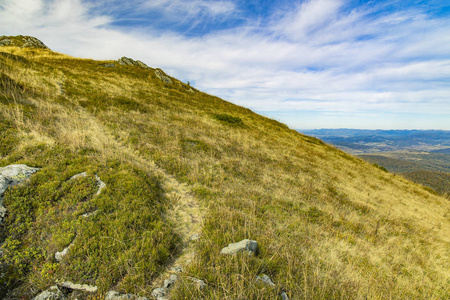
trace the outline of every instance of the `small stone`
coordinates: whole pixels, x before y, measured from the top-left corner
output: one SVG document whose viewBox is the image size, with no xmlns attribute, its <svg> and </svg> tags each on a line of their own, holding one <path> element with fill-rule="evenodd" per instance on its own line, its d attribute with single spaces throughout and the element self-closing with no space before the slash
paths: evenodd
<svg viewBox="0 0 450 300">
<path fill-rule="evenodd" d="M 100 65 L 100 66 L 108 68 L 115 68 L 116 67 L 115 63 L 106 63 L 108 64 L 104 64 Z"/>
<path fill-rule="evenodd" d="M 178 276 L 174 274 L 172 274 L 169 278 L 169 279 L 164 280 L 163 288 L 169 289 L 170 288 L 177 282 L 178 278 Z"/>
<path fill-rule="evenodd" d="M 287 294 L 285 293 L 287 292 L 282 292 L 281 294 L 282 300 L 289 300 L 289 298 Z"/>
<path fill-rule="evenodd" d="M 171 271 L 177 273 L 181 273 L 183 272 L 183 268 L 180 266 L 178 265 L 173 267 L 170 269 Z"/>
<path fill-rule="evenodd" d="M 69 250 L 73 245 L 74 244 L 70 244 L 69 246 L 64 249 L 60 252 L 56 252 L 55 254 L 55 258 L 59 263 L 63 258 L 63 257 L 67 255 Z"/>
<path fill-rule="evenodd" d="M 266 284 L 271 286 L 275 286 L 275 285 L 269 276 L 265 275 L 261 275 L 263 276 L 257 276 L 256 279 L 257 282 L 262 282 L 260 283 Z"/>
<path fill-rule="evenodd" d="M 76 178 L 82 177 L 86 177 L 87 175 L 87 173 L 85 172 L 83 172 L 72 176 L 69 180 L 78 179 Z"/>
<path fill-rule="evenodd" d="M 152 291 L 151 295 L 158 300 L 165 300 L 166 298 L 167 292 L 168 292 L 166 288 L 157 288 Z"/>
<path fill-rule="evenodd" d="M 200 290 L 205 288 L 206 286 L 207 288 L 207 284 L 202 280 L 195 278 L 191 277 L 191 279 L 194 283 Z"/>
<path fill-rule="evenodd" d="M 97 192 L 96 191 L 96 195 L 99 195 L 101 193 L 102 189 L 106 187 L 106 184 L 101 180 L 99 176 L 95 175 L 96 181 L 97 179 L 97 184 L 99 188 Z"/>
<path fill-rule="evenodd" d="M 196 241 L 200 239 L 200 235 L 196 233 L 197 234 L 194 234 L 189 237 L 189 241 Z"/>
<path fill-rule="evenodd" d="M 94 210 L 96 211 L 86 213 L 81 216 L 85 218 L 86 218 L 97 215 L 98 214 L 98 210 Z"/>
<path fill-rule="evenodd" d="M 228 255 L 232 255 L 236 254 L 240 252 L 244 252 L 248 254 L 249 255 L 254 255 L 256 254 L 258 250 L 258 246 L 257 242 L 253 240 L 246 239 L 236 243 L 234 243 L 230 244 L 226 247 L 221 250 L 221 254 Z"/>
<path fill-rule="evenodd" d="M 57 287 L 59 291 L 65 295 L 69 294 L 73 291 L 77 291 L 93 293 L 97 292 L 98 288 L 99 287 L 93 286 L 91 286 L 83 284 L 76 284 L 69 281 L 67 281 L 63 282 L 57 283 Z"/>
</svg>

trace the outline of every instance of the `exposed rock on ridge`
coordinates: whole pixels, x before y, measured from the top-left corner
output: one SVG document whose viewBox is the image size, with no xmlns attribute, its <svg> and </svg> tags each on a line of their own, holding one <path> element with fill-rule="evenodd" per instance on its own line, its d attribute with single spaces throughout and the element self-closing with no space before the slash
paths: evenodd
<svg viewBox="0 0 450 300">
<path fill-rule="evenodd" d="M 36 38 L 28 36 L 0 36 L 0 46 L 15 46 L 23 48 L 32 48 L 49 49 L 43 42 Z"/>
</svg>

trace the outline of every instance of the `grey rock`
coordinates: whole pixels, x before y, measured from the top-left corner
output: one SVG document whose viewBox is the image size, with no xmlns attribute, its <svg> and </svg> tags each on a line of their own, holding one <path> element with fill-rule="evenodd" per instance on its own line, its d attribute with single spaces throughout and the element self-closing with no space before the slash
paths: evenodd
<svg viewBox="0 0 450 300">
<path fill-rule="evenodd" d="M 72 176 L 69 180 L 73 180 L 78 178 L 81 177 L 86 177 L 87 175 L 87 173 L 85 172 L 81 173 L 80 173 Z"/>
<path fill-rule="evenodd" d="M 32 37 L 25 37 L 24 36 L 23 41 L 24 42 L 22 48 L 34 48 L 49 49 L 43 42 L 36 38 Z"/>
<path fill-rule="evenodd" d="M 121 294 L 118 292 L 114 291 L 110 291 L 106 294 L 105 299 L 106 300 L 145 300 L 149 300 L 149 299 L 145 297 L 141 297 L 133 294 Z"/>
<path fill-rule="evenodd" d="M 160 69 L 156 69 L 155 71 L 155 75 L 162 81 L 165 83 L 170 84 L 172 84 L 172 80 L 161 70 Z"/>
<path fill-rule="evenodd" d="M 11 36 L 0 36 L 0 46 L 13 46 L 25 48 L 34 48 L 49 49 L 43 42 L 36 38 L 28 36 L 17 36 L 13 37 Z"/>
<path fill-rule="evenodd" d="M 64 299 L 64 297 L 62 293 L 58 291 L 53 291 L 48 290 L 44 291 L 32 299 L 33 300 L 60 300 Z"/>
<path fill-rule="evenodd" d="M 194 234 L 189 237 L 189 241 L 196 241 L 200 239 L 200 235 L 196 233 L 197 234 Z"/>
<path fill-rule="evenodd" d="M 118 60 L 118 63 L 121 65 L 138 66 L 145 69 L 149 69 L 149 68 L 146 64 L 141 61 L 138 60 L 136 61 L 130 58 L 124 57 L 123 57 Z"/>
<path fill-rule="evenodd" d="M 92 286 L 83 284 L 79 284 L 73 283 L 69 281 L 63 281 L 65 282 L 60 282 L 56 285 L 59 291 L 65 295 L 69 294 L 73 291 L 79 291 L 84 292 L 93 293 L 97 292 L 98 288 L 96 286 Z"/>
<path fill-rule="evenodd" d="M 181 273 L 183 272 L 183 268 L 180 266 L 178 265 L 173 267 L 170 269 L 171 271 L 177 273 Z"/>
<path fill-rule="evenodd" d="M 157 288 L 152 291 L 151 295 L 158 300 L 163 300 L 167 299 L 166 297 L 168 293 L 168 290 L 165 288 Z"/>
<path fill-rule="evenodd" d="M 100 65 L 100 66 L 108 68 L 115 68 L 116 67 L 115 63 L 106 63 L 108 64 L 104 64 Z"/>
<path fill-rule="evenodd" d="M 69 251 L 69 250 L 73 245 L 74 244 L 70 244 L 69 246 L 64 249 L 60 252 L 56 252 L 55 254 L 55 258 L 58 262 L 62 261 L 63 257 L 67 255 Z"/>
<path fill-rule="evenodd" d="M 265 275 L 261 275 L 263 276 L 257 276 L 256 278 L 256 282 L 260 282 L 264 284 L 270 285 L 271 286 L 275 286 L 275 285 L 269 276 Z"/>
<path fill-rule="evenodd" d="M 17 185 L 22 183 L 29 179 L 31 175 L 38 171 L 40 168 L 33 168 L 22 164 L 12 165 L 0 168 L 0 224 L 3 222 L 6 216 L 7 210 L 3 205 L 3 194 L 9 187 Z"/>
<path fill-rule="evenodd" d="M 94 210 L 96 211 L 88 212 L 82 215 L 82 217 L 86 218 L 97 215 L 99 211 L 98 210 Z"/>
<path fill-rule="evenodd" d="M 253 255 L 257 254 L 258 249 L 258 245 L 256 241 L 247 239 L 246 239 L 236 243 L 234 243 L 230 244 L 226 247 L 221 250 L 221 254 L 228 255 L 233 255 L 238 253 L 243 252 L 249 255 Z"/>
<path fill-rule="evenodd" d="M 12 45 L 13 42 L 11 42 L 13 41 L 7 38 L 3 38 L 5 39 L 1 39 L 0 42 L 0 46 L 8 46 Z"/>
<path fill-rule="evenodd" d="M 101 180 L 99 176 L 95 175 L 96 181 L 97 179 L 97 184 L 99 188 L 97 192 L 96 191 L 96 195 L 99 195 L 101 193 L 102 189 L 106 187 L 106 184 Z"/>
<path fill-rule="evenodd" d="M 281 294 L 282 300 L 289 300 L 289 298 L 287 294 L 285 293 L 287 292 L 282 292 Z"/>
<path fill-rule="evenodd" d="M 164 280 L 163 288 L 169 289 L 170 288 L 178 281 L 178 276 L 174 274 L 172 274 L 169 278 L 169 279 Z"/>
<path fill-rule="evenodd" d="M 195 278 L 192 277 L 190 278 L 193 282 L 200 290 L 205 288 L 206 286 L 207 288 L 207 284 L 202 280 Z"/>
</svg>

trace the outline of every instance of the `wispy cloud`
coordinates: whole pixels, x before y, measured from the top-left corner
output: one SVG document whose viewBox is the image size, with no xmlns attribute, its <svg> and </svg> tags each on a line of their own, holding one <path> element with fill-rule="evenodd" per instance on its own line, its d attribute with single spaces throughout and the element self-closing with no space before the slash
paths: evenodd
<svg viewBox="0 0 450 300">
<path fill-rule="evenodd" d="M 126 55 L 142 60 L 152 66 L 161 67 L 179 79 L 193 83 L 200 89 L 261 112 L 281 112 L 298 111 L 337 112 L 355 115 L 375 112 L 420 114 L 441 115 L 450 113 L 450 87 L 448 83 L 450 76 L 450 19 L 433 16 L 421 7 L 404 7 L 400 9 L 387 9 L 383 3 L 370 2 L 366 5 L 349 7 L 347 1 L 327 0 L 291 1 L 289 10 L 274 11 L 262 21 L 258 15 L 248 15 L 245 22 L 238 2 L 196 0 L 187 2 L 179 0 L 130 1 L 124 2 L 113 1 L 49 0 L 5 0 L 0 9 L 0 26 L 5 34 L 25 34 L 36 35 L 55 50 L 78 56 L 102 59 L 115 58 Z M 209 28 L 202 34 L 191 36 L 170 23 L 177 21 Z M 126 28 L 115 25 L 122 18 L 143 18 L 155 20 L 157 14 L 164 22 L 147 22 L 145 28 L 131 22 Z M 301 119 L 295 122 L 290 118 L 291 126 L 303 127 Z M 232 26 L 217 26 L 222 23 L 241 20 Z"/>
</svg>

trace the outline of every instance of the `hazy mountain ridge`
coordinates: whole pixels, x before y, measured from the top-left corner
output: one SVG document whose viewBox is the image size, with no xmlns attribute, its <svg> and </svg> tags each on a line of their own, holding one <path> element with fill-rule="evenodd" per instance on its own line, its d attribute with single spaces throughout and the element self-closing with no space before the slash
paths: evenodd
<svg viewBox="0 0 450 300">
<path fill-rule="evenodd" d="M 25 184 L 6 190 L 3 201 L 9 213 L 1 229 L 2 297 L 29 299 L 57 283 L 74 282 L 85 288 L 95 286 L 93 294 L 70 294 L 64 297 L 107 299 L 108 295 L 133 294 L 150 298 L 175 272 L 180 279 L 170 287 L 170 299 L 279 299 L 285 296 L 294 299 L 381 299 L 444 299 L 449 297 L 450 244 L 450 202 L 419 186 L 327 145 L 315 138 L 302 135 L 284 125 L 212 96 L 202 93 L 179 81 L 140 64 L 122 65 L 115 61 L 97 61 L 75 58 L 45 49 L 15 46 L 0 47 L 0 166 L 22 164 L 40 168 Z M 226 245 L 247 239 L 258 242 L 257 255 L 226 256 L 220 253 Z M 99 194 L 99 178 L 106 186 Z"/>
</svg>

